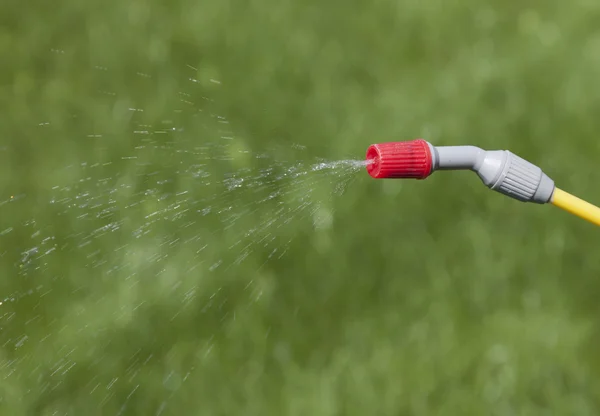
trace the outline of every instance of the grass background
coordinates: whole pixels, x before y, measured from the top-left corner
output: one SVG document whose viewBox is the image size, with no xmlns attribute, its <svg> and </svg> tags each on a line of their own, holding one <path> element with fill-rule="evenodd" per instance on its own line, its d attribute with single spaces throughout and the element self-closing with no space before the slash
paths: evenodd
<svg viewBox="0 0 600 416">
<path fill-rule="evenodd" d="M 229 247 L 274 210 L 273 202 L 259 203 L 250 192 L 223 196 L 232 204 L 248 204 L 261 208 L 226 231 L 216 219 L 198 217 L 204 198 L 221 192 L 209 179 L 188 174 L 200 162 L 213 179 L 240 169 L 257 169 L 276 162 L 279 170 L 298 160 L 361 158 L 370 143 L 423 137 L 437 145 L 471 144 L 490 149 L 509 149 L 543 167 L 560 187 L 597 203 L 600 108 L 600 3 L 588 0 L 573 1 L 344 1 L 73 1 L 3 2 L 0 12 L 0 295 L 0 413 L 14 415 L 114 414 L 281 415 L 594 415 L 600 411 L 599 305 L 600 259 L 594 252 L 597 229 L 551 207 L 525 205 L 485 190 L 475 175 L 463 172 L 436 174 L 425 182 L 372 182 L 362 170 L 343 195 L 330 198 L 333 181 L 306 184 L 331 220 L 314 229 L 310 218 L 295 217 L 281 232 L 282 242 L 294 237 L 284 258 L 268 258 L 271 248 L 257 247 L 239 267 L 207 269 L 218 260 L 234 261 Z M 233 137 L 228 160 L 213 159 L 193 149 L 219 141 L 223 133 Z M 179 215 L 173 210 L 182 191 L 195 208 Z M 159 210 L 162 218 L 151 223 L 146 217 Z M 140 148 L 148 137 L 156 147 Z M 267 151 L 267 160 L 252 157 Z"/>
</svg>

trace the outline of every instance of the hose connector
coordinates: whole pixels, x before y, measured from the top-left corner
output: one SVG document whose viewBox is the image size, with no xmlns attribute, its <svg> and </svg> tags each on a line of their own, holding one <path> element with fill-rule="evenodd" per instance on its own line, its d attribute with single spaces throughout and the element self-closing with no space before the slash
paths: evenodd
<svg viewBox="0 0 600 416">
<path fill-rule="evenodd" d="M 555 188 L 554 181 L 545 174 L 542 169 L 509 151 L 504 151 L 486 151 L 483 161 L 476 171 L 484 183 L 489 188 L 505 195 L 523 202 L 531 202 L 541 204 L 549 203 Z"/>
<path fill-rule="evenodd" d="M 550 202 L 555 188 L 554 182 L 537 166 L 506 150 L 496 151 L 486 151 L 474 146 L 444 146 L 436 147 L 421 138 L 413 141 L 377 144 L 370 146 L 367 152 L 367 171 L 373 178 L 405 178 L 424 179 L 437 170 L 471 170 L 476 172 L 485 185 L 489 188 L 519 201 L 543 204 Z"/>
</svg>

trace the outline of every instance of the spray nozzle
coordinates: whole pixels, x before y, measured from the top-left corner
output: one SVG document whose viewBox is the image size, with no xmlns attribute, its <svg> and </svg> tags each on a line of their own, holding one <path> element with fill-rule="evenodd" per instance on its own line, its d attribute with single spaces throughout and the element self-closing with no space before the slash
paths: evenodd
<svg viewBox="0 0 600 416">
<path fill-rule="evenodd" d="M 554 188 L 554 182 L 538 167 L 506 150 L 500 151 L 485 151 L 475 146 L 434 146 L 422 139 L 401 142 L 394 142 L 371 145 L 367 151 L 367 159 L 373 162 L 367 165 L 367 172 L 374 178 L 404 178 L 425 179 L 435 171 L 440 170 L 470 170 L 475 171 L 486 186 L 505 195 L 524 202 L 546 203 L 550 201 Z"/>
<path fill-rule="evenodd" d="M 433 163 L 431 148 L 427 141 L 420 139 L 409 141 L 374 144 L 369 147 L 366 154 L 366 158 L 370 163 L 367 164 L 367 172 L 374 178 L 401 178 L 424 179 L 430 175 L 432 171 Z"/>
<path fill-rule="evenodd" d="M 366 169 L 372 178 L 402 178 L 425 179 L 436 170 L 470 170 L 476 172 L 484 184 L 491 189 L 522 202 L 532 202 L 540 204 L 550 203 L 600 226 L 600 208 L 579 199 L 555 187 L 554 181 L 547 176 L 539 167 L 506 150 L 486 151 L 474 146 L 434 146 L 422 139 L 409 141 L 374 144 L 369 147 L 366 154 Z"/>
</svg>

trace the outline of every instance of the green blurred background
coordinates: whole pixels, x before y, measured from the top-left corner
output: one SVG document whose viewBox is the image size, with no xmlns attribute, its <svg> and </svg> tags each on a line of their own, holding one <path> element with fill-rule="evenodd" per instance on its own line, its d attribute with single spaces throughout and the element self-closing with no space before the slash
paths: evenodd
<svg viewBox="0 0 600 416">
<path fill-rule="evenodd" d="M 220 261 L 231 265 L 242 251 L 229 248 L 276 211 L 276 201 L 263 201 L 253 192 L 223 193 L 219 182 L 230 172 L 250 175 L 272 166 L 280 172 L 300 161 L 308 166 L 316 160 L 361 159 L 369 143 L 422 137 L 437 145 L 471 144 L 490 149 L 508 149 L 541 166 L 563 188 L 598 204 L 600 103 L 600 3 L 595 1 L 355 0 L 346 1 L 106 0 L 8 3 L 0 5 L 0 325 L 0 414 L 13 415 L 236 415 L 594 415 L 600 413 L 600 329 L 599 324 L 600 258 L 593 248 L 599 234 L 593 226 L 549 206 L 525 205 L 488 191 L 473 173 L 438 173 L 425 182 L 372 181 L 364 171 L 342 174 L 353 180 L 342 196 L 335 189 L 339 177 L 326 174 L 304 182 L 280 181 L 285 193 L 274 198 L 288 208 L 299 202 L 293 191 L 309 193 L 319 213 L 307 210 L 274 232 L 278 238 L 269 247 L 258 243 L 239 266 L 210 268 Z M 198 209 L 238 205 L 258 208 L 226 228 L 215 217 L 199 215 Z M 330 218 L 313 226 L 314 215 Z M 269 257 L 274 246 L 286 255 Z"/>
</svg>

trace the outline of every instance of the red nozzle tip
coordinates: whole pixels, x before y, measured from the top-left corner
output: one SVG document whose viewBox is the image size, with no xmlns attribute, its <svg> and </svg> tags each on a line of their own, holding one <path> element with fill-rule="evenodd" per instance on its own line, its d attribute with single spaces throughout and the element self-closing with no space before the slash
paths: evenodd
<svg viewBox="0 0 600 416">
<path fill-rule="evenodd" d="M 367 165 L 367 172 L 374 178 L 402 178 L 425 179 L 431 174 L 432 168 L 432 159 L 431 150 L 428 143 L 422 139 L 409 141 L 374 144 L 369 147 L 366 154 L 366 160 L 372 162 Z"/>
</svg>

